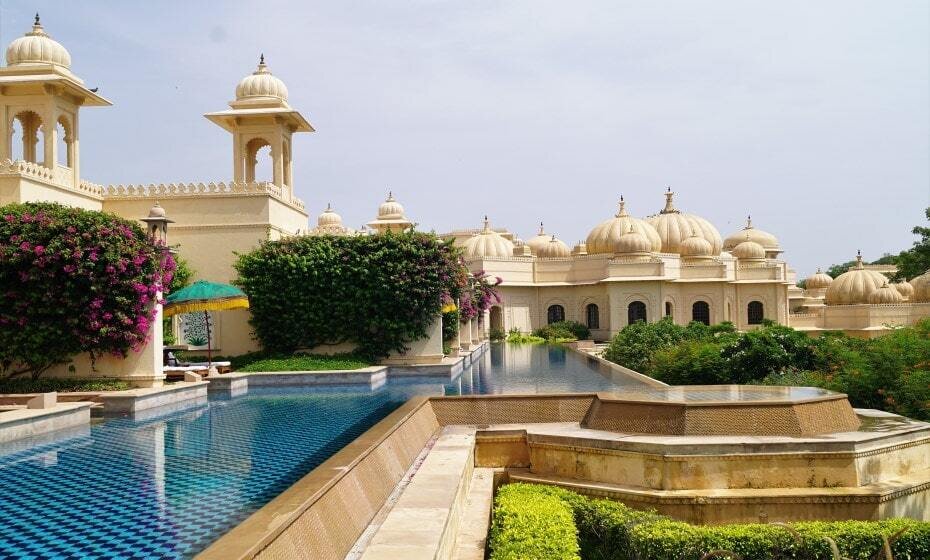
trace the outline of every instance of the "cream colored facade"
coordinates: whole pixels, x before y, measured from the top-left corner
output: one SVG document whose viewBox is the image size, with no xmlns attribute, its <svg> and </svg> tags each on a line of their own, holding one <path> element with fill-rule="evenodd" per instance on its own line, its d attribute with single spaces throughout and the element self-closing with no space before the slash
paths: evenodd
<svg viewBox="0 0 930 560">
<path fill-rule="evenodd" d="M 848 334 L 864 338 L 873 338 L 898 327 L 912 325 L 921 319 L 930 317 L 930 272 L 907 281 L 892 283 L 888 278 L 897 272 L 896 267 L 885 265 L 867 265 L 862 262 L 861 255 L 857 255 L 855 264 L 847 271 L 834 279 L 820 271 L 805 280 L 804 288 L 796 287 L 791 292 L 791 313 L 788 320 L 793 327 L 814 334 L 826 331 L 842 330 Z"/>
<path fill-rule="evenodd" d="M 664 208 L 656 215 L 640 219 L 629 214 L 622 198 L 616 214 L 593 228 L 585 241 L 572 249 L 544 230 L 525 242 L 506 230 L 491 228 L 487 220 L 482 230 L 457 230 L 444 235 L 462 247 L 470 270 L 482 270 L 503 280 L 500 289 L 503 301 L 489 312 L 486 322 L 489 328 L 528 332 L 559 319 L 579 321 L 589 326 L 595 339 L 604 341 L 635 320 L 656 321 L 667 316 L 681 325 L 696 320 L 712 324 L 730 320 L 740 329 L 751 329 L 765 318 L 785 325 L 788 321 L 788 288 L 794 284 L 794 273 L 780 257 L 781 250 L 774 236 L 749 225 L 724 240 L 709 221 L 676 209 L 672 191 L 668 191 Z"/>
<path fill-rule="evenodd" d="M 226 283 L 234 280 L 236 253 L 245 252 L 266 241 L 306 232 L 308 219 L 303 202 L 293 195 L 292 152 L 291 145 L 293 133 L 314 131 L 305 118 L 287 104 L 287 87 L 269 72 L 263 56 L 256 71 L 240 80 L 228 109 L 204 115 L 232 136 L 232 179 L 184 183 L 160 184 L 98 185 L 80 178 L 80 108 L 106 106 L 112 103 L 88 89 L 70 69 L 71 58 L 66 49 L 49 37 L 38 20 L 29 34 L 12 42 L 7 51 L 7 66 L 0 68 L 0 110 L 4 117 L 0 139 L 0 204 L 30 201 L 51 201 L 87 209 L 109 211 L 130 219 L 142 219 L 157 201 L 173 221 L 168 240 L 190 264 L 197 277 Z M 251 336 L 245 310 L 213 314 L 215 352 L 237 354 L 257 348 Z M 273 173 L 270 181 L 261 180 L 254 175 L 259 149 L 269 146 Z M 65 154 L 58 151 L 58 135 L 64 135 Z"/>
<path fill-rule="evenodd" d="M 240 80 L 228 108 L 204 115 L 230 134 L 232 172 L 210 182 L 100 185 L 80 177 L 80 109 L 112 105 L 72 73 L 70 53 L 46 33 L 38 18 L 31 31 L 10 43 L 0 75 L 0 203 L 49 201 L 141 219 L 158 203 L 172 220 L 168 240 L 191 265 L 196 277 L 225 283 L 234 280 L 236 255 L 253 249 L 263 241 L 298 235 L 353 235 L 405 230 L 415 226 L 392 193 L 380 204 L 375 218 L 359 232 L 345 226 L 336 211 L 328 206 L 311 229 L 303 202 L 294 195 L 292 135 L 315 130 L 306 118 L 288 104 L 288 87 L 271 73 L 262 55 L 255 71 Z M 795 286 L 795 275 L 782 258 L 776 237 L 750 224 L 724 240 L 709 220 L 679 211 L 669 190 L 662 211 L 642 219 L 629 215 L 622 200 L 617 214 L 594 227 L 585 242 L 572 248 L 544 229 L 525 243 L 505 229 L 458 230 L 445 235 L 464 247 L 469 268 L 501 277 L 503 302 L 486 316 L 482 327 L 530 331 L 558 317 L 590 324 L 595 338 L 605 340 L 635 319 L 654 321 L 666 315 L 683 324 L 695 319 L 711 323 L 731 321 L 744 330 L 766 319 L 810 330 L 839 329 L 864 333 L 880 332 L 890 324 L 907 324 L 930 313 L 930 304 L 891 301 L 895 296 L 884 289 L 879 302 L 825 307 L 814 292 L 804 293 Z M 247 310 L 211 314 L 214 351 L 218 354 L 240 354 L 257 348 L 249 327 Z M 265 146 L 270 149 L 272 176 L 266 180 L 256 176 L 257 159 Z M 161 368 L 160 352 L 151 352 L 154 363 L 130 368 L 147 378 L 156 378 Z M 476 323 L 463 328 L 461 345 L 468 350 L 482 339 Z M 427 361 L 441 359 L 432 336 L 428 351 L 420 352 Z M 124 365 L 111 364 L 108 369 L 126 374 Z M 179 337 L 183 343 L 186 331 L 179 327 Z M 90 368 L 79 359 L 79 370 Z"/>
</svg>

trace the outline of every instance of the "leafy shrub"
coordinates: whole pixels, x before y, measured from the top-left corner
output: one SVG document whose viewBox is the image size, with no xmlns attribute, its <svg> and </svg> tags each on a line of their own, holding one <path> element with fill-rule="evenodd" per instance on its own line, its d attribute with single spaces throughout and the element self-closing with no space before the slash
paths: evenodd
<svg viewBox="0 0 930 560">
<path fill-rule="evenodd" d="M 659 350 L 652 355 L 649 370 L 651 376 L 659 380 L 672 385 L 708 385 L 729 383 L 729 370 L 727 361 L 722 355 L 722 345 L 712 342 L 684 341 L 677 345 Z"/>
<path fill-rule="evenodd" d="M 489 337 L 492 342 L 499 342 L 505 340 L 507 337 L 507 333 L 503 329 L 497 328 L 491 328 L 489 331 Z"/>
<path fill-rule="evenodd" d="M 449 311 L 443 311 L 442 316 L 443 342 L 449 343 L 455 340 L 459 332 L 460 326 L 460 314 L 458 309 L 454 309 Z"/>
<path fill-rule="evenodd" d="M 804 333 L 786 326 L 769 323 L 760 328 L 742 333 L 728 344 L 723 345 L 721 354 L 728 365 L 730 383 L 746 383 L 752 380 L 761 379 L 770 374 L 783 371 L 788 368 L 801 369 L 810 369 L 814 363 L 814 352 L 810 337 Z"/>
<path fill-rule="evenodd" d="M 525 334 L 516 328 L 511 328 L 506 338 L 506 342 L 513 344 L 536 344 L 545 343 L 547 339 L 531 334 Z"/>
<path fill-rule="evenodd" d="M 556 495 L 539 491 L 530 485 L 513 484 L 502 487 L 496 496 L 489 539 L 490 560 L 580 560 L 577 533 L 570 505 Z"/>
<path fill-rule="evenodd" d="M 604 358 L 639 372 L 645 372 L 650 363 L 654 352 L 670 347 L 686 338 L 687 329 L 676 324 L 669 318 L 664 318 L 656 323 L 648 323 L 644 321 L 638 321 L 622 329 L 611 341 L 604 353 Z"/>
<path fill-rule="evenodd" d="M 880 409 L 920 419 L 930 419 L 930 319 L 924 319 L 913 326 L 896 329 L 881 337 L 869 340 L 853 338 L 840 333 L 827 333 L 815 338 L 785 326 L 768 323 L 753 331 L 736 333 L 731 325 L 706 326 L 696 322 L 682 328 L 666 320 L 651 324 L 640 322 L 624 328 L 611 342 L 604 354 L 605 358 L 670 384 L 760 383 L 770 385 L 818 386 L 847 394 L 853 406 Z"/>
<path fill-rule="evenodd" d="M 739 524 L 704 526 L 675 521 L 651 511 L 636 511 L 618 502 L 602 499 L 590 499 L 564 489 L 528 484 L 512 484 L 502 488 L 499 495 L 506 494 L 507 519 L 513 520 L 550 511 L 552 498 L 558 500 L 573 513 L 582 558 L 606 560 L 695 560 L 713 550 L 730 550 L 746 560 L 799 559 L 832 559 L 828 537 L 835 541 L 842 556 L 855 560 L 868 560 L 883 547 L 883 537 L 889 538 L 904 529 L 891 546 L 896 560 L 913 560 L 930 558 L 930 523 L 907 519 L 891 519 L 880 521 L 801 522 L 790 524 L 790 530 L 775 524 Z M 496 537 L 500 547 L 511 550 L 504 541 L 510 537 L 511 533 L 499 533 Z M 543 510 L 536 500 L 543 500 L 547 509 Z M 497 520 L 498 508 L 496 504 L 493 517 Z M 517 532 L 517 536 L 526 540 L 525 535 Z"/>
<path fill-rule="evenodd" d="M 373 360 L 385 357 L 392 351 L 406 351 L 408 343 L 426 336 L 428 327 L 439 317 L 442 298 L 456 302 L 468 282 L 467 273 L 459 259 L 458 251 L 449 243 L 443 243 L 433 235 L 416 232 L 367 236 L 307 236 L 263 243 L 259 248 L 240 257 L 236 265 L 239 276 L 237 282 L 250 298 L 251 320 L 256 336 L 265 350 L 288 354 L 299 348 L 312 348 L 322 344 L 355 343 L 360 356 Z"/>
<path fill-rule="evenodd" d="M 130 383 L 126 381 L 107 378 L 55 378 L 48 377 L 39 379 L 23 378 L 8 378 L 0 379 L 0 393 L 21 394 L 25 393 L 68 392 L 116 391 L 130 389 Z"/>
<path fill-rule="evenodd" d="M 0 376 L 31 374 L 35 379 L 54 365 L 67 363 L 77 354 L 88 352 L 92 358 L 105 354 L 123 356 L 144 346 L 154 317 L 157 293 L 172 280 L 174 261 L 164 246 L 153 243 L 136 223 L 111 214 L 68 207 L 52 203 L 10 204 L 0 208 L 0 319 Z"/>
<path fill-rule="evenodd" d="M 584 340 L 590 338 L 590 329 L 585 325 L 576 321 L 558 321 L 535 330 L 532 335 L 551 341 L 563 341 Z"/>
</svg>

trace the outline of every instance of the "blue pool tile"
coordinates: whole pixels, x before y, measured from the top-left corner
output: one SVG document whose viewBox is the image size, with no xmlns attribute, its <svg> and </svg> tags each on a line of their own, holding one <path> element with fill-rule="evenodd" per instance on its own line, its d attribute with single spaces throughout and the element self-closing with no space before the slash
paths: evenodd
<svg viewBox="0 0 930 560">
<path fill-rule="evenodd" d="M 536 346 L 504 351 L 499 345 L 454 381 L 425 379 L 393 381 L 375 391 L 365 388 L 282 388 L 251 390 L 247 395 L 231 399 L 211 399 L 207 406 L 149 421 L 116 418 L 93 424 L 89 435 L 0 456 L 0 559 L 35 560 L 119 559 L 156 560 L 192 557 L 412 396 L 428 394 L 519 393 L 610 390 L 626 380 L 612 379 L 582 358 L 559 349 Z"/>
</svg>

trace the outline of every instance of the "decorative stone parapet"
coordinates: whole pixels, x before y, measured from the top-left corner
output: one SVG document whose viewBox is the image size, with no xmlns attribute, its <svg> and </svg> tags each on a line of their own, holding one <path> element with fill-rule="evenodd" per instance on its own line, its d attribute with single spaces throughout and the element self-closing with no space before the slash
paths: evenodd
<svg viewBox="0 0 930 560">
<path fill-rule="evenodd" d="M 78 185 L 74 185 L 73 170 L 69 168 L 60 168 L 52 169 L 36 163 L 18 160 L 3 159 L 0 163 L 0 176 L 19 176 L 54 185 L 58 187 L 76 191 L 97 199 L 103 195 L 103 186 L 86 181 L 80 181 Z"/>
<path fill-rule="evenodd" d="M 304 209 L 304 202 L 296 197 L 290 196 L 273 183 L 267 182 L 219 182 L 180 183 L 137 185 L 109 185 L 103 188 L 103 196 L 108 199 L 156 198 L 162 199 L 174 197 L 205 196 L 221 196 L 238 195 L 242 196 L 257 195 L 267 195 L 300 209 Z"/>
</svg>

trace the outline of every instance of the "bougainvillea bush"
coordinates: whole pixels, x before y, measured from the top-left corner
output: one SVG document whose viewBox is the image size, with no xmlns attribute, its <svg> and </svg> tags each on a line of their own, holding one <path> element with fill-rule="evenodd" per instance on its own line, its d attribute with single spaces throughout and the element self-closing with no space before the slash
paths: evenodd
<svg viewBox="0 0 930 560">
<path fill-rule="evenodd" d="M 502 279 L 498 277 L 490 278 L 484 270 L 468 274 L 466 284 L 459 298 L 459 318 L 463 322 L 476 318 L 480 319 L 487 310 L 495 303 L 500 303 L 501 299 L 496 287 L 502 283 Z"/>
<path fill-rule="evenodd" d="M 249 296 L 254 333 L 264 349 L 273 352 L 292 352 L 298 349 L 310 349 L 323 344 L 354 343 L 360 356 L 373 360 L 385 357 L 392 351 L 405 352 L 409 343 L 427 336 L 429 327 L 440 315 L 443 302 L 458 301 L 467 282 L 466 271 L 460 261 L 457 249 L 433 235 L 417 232 L 389 233 L 370 236 L 312 236 L 265 242 L 257 249 L 240 257 L 236 266 L 239 276 L 237 283 Z"/>
<path fill-rule="evenodd" d="M 111 214 L 68 207 L 50 203 L 26 203 L 0 206 L 0 376 L 7 377 L 29 374 L 36 378 L 53 366 L 68 363 L 75 355 L 87 352 L 93 359 L 104 354 L 123 356 L 144 346 L 155 311 L 156 295 L 170 280 L 175 264 L 165 247 L 151 242 L 138 224 Z"/>
</svg>

